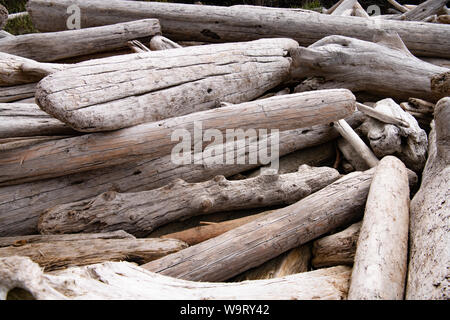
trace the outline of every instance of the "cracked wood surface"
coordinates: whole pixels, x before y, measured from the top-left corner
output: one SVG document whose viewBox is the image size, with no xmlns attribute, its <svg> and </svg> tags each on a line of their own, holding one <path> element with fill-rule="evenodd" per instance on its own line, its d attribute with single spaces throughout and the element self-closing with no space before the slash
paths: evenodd
<svg viewBox="0 0 450 320">
<path fill-rule="evenodd" d="M 87 61 L 60 72 L 51 74 L 39 82 L 36 93 L 36 101 L 42 109 L 77 130 L 88 132 L 107 131 L 131 126 L 142 123 L 155 121 L 218 107 L 220 102 L 239 103 L 248 101 L 258 97 L 268 90 L 278 85 L 288 78 L 291 64 L 288 51 L 299 46 L 294 40 L 279 38 L 237 43 L 217 44 L 131 54 Z"/>
<path fill-rule="evenodd" d="M 369 19 L 357 17 L 333 16 L 324 14 L 272 8 L 246 7 L 239 6 L 229 7 L 167 3 L 127 1 L 109 1 L 106 5 L 104 1 L 94 0 L 85 1 L 77 0 L 29 0 L 27 7 L 34 25 L 41 31 L 50 31 L 65 30 L 67 17 L 66 11 L 68 6 L 76 3 L 83 13 L 82 28 L 145 18 L 155 18 L 159 19 L 164 35 L 175 41 L 182 40 L 213 42 L 225 42 L 254 40 L 263 37 L 288 37 L 298 41 L 300 45 L 307 46 L 329 35 L 339 35 L 371 41 L 374 33 L 378 30 L 391 31 L 398 33 L 410 51 L 417 55 L 424 56 L 450 57 L 450 25 L 405 21 Z"/>
</svg>

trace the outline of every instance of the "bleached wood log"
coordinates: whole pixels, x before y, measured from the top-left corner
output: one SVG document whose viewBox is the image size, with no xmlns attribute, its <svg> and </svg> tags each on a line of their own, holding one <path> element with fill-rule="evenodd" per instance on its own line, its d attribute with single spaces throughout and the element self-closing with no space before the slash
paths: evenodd
<svg viewBox="0 0 450 320">
<path fill-rule="evenodd" d="M 60 241 L 78 241 L 82 240 L 103 239 L 136 239 L 133 235 L 129 234 L 122 230 L 110 232 L 102 233 L 96 233 L 92 234 L 86 233 L 75 234 L 53 235 L 30 235 L 26 236 L 6 237 L 0 237 L 0 247 L 6 247 L 10 246 L 17 247 L 22 246 L 26 244 L 39 243 L 44 243 Z"/>
<path fill-rule="evenodd" d="M 311 263 L 314 268 L 320 268 L 341 265 L 353 265 L 359 233 L 362 222 L 358 222 L 341 231 L 314 241 L 312 249 L 312 258 Z"/>
<path fill-rule="evenodd" d="M 251 100 L 283 82 L 289 75 L 291 63 L 288 53 L 289 49 L 298 47 L 297 43 L 290 39 L 264 39 L 256 41 L 227 44 L 218 44 L 149 52 L 98 59 L 79 64 L 67 70 L 52 74 L 39 82 L 36 94 L 37 102 L 43 110 L 79 131 L 91 132 L 112 130 L 183 115 L 218 107 L 220 102 L 239 103 Z"/>
<path fill-rule="evenodd" d="M 306 48 L 300 48 L 292 51 L 294 69 L 293 74 L 296 78 L 315 77 L 321 77 L 323 82 L 319 85 L 319 89 L 334 88 L 346 88 L 356 92 L 362 91 L 377 95 L 406 100 L 410 97 L 416 97 L 434 102 L 440 98 L 449 94 L 449 90 L 440 90 L 431 83 L 433 78 L 449 72 L 448 68 L 443 68 L 425 62 L 415 57 L 408 51 L 400 38 L 395 34 L 379 33 L 374 36 L 375 43 L 341 36 L 329 36 Z"/>
<path fill-rule="evenodd" d="M 409 11 L 409 9 L 407 7 L 400 4 L 397 1 L 393 0 L 388 0 L 389 3 L 395 8 L 399 11 L 404 13 Z"/>
<path fill-rule="evenodd" d="M 342 138 L 337 139 L 337 145 L 339 150 L 342 154 L 343 158 L 349 162 L 354 170 L 359 171 L 363 171 L 368 169 L 372 166 L 369 166 L 363 157 L 355 149 L 347 140 L 341 137 Z"/>
<path fill-rule="evenodd" d="M 416 7 L 402 14 L 399 18 L 400 20 L 419 21 L 423 20 L 425 18 L 435 14 L 441 10 L 446 4 L 448 0 L 428 0 L 423 2 Z"/>
<path fill-rule="evenodd" d="M 374 155 L 372 151 L 357 134 L 345 120 L 341 119 L 342 120 L 335 121 L 334 125 L 341 135 L 352 147 L 356 152 L 366 163 L 370 168 L 377 166 L 378 162 L 379 162 L 378 158 Z"/>
<path fill-rule="evenodd" d="M 0 39 L 2 38 L 9 37 L 13 37 L 15 36 L 3 30 L 0 30 Z"/>
<path fill-rule="evenodd" d="M 0 151 L 4 152 L 5 151 L 10 150 L 17 149 L 38 144 L 44 142 L 68 138 L 71 136 L 33 136 L 31 137 L 17 137 L 0 139 Z"/>
<path fill-rule="evenodd" d="M 220 300 L 241 299 L 247 300 L 302 299 L 345 299 L 348 291 L 348 282 L 351 271 L 348 267 L 342 266 L 268 280 L 252 281 L 241 283 L 207 283 L 186 281 L 158 275 L 127 262 L 110 262 L 82 267 L 75 267 L 52 273 L 43 273 L 42 269 L 26 257 L 12 257 L 10 258 L 0 258 L 0 299 L 5 299 L 14 294 L 14 288 L 21 288 L 31 296 L 37 300 L 48 299 L 119 299 L 136 300 L 140 299 L 155 300 L 161 299 L 170 300 L 207 300 L 216 299 Z"/>
<path fill-rule="evenodd" d="M 70 135 L 78 134 L 77 132 L 60 121 L 52 117 L 40 109 L 36 104 L 0 103 L 0 138 L 23 137 L 35 136 Z"/>
<path fill-rule="evenodd" d="M 433 300 L 439 299 L 449 300 L 449 263 L 450 259 L 449 250 L 449 239 L 448 235 L 450 212 L 448 202 L 449 195 L 450 165 L 450 137 L 448 125 L 450 121 L 450 97 L 440 99 L 435 108 L 435 116 L 429 140 L 429 156 L 423 174 L 422 182 L 419 190 L 411 201 L 410 244 L 408 274 L 406 294 L 406 299 L 414 300 L 418 299 Z"/>
<path fill-rule="evenodd" d="M 143 44 L 139 41 L 137 40 L 133 40 L 128 42 L 127 41 L 127 45 L 134 51 L 132 52 L 139 53 L 152 51 Z"/>
<path fill-rule="evenodd" d="M 286 251 L 306 243 L 340 226 L 348 224 L 360 219 L 374 171 L 371 170 L 349 174 L 330 185 L 291 205 L 275 211 L 268 215 L 216 237 L 144 265 L 146 269 L 168 276 L 198 281 L 220 281 L 228 279 L 275 257 Z"/>
<path fill-rule="evenodd" d="M 400 160 L 392 156 L 387 156 L 380 160 L 375 172 L 368 196 L 363 220 L 358 239 L 353 267 L 348 299 L 355 300 L 403 300 L 404 294 L 407 265 L 409 213 L 409 192 L 408 175 L 406 167 Z"/>
<path fill-rule="evenodd" d="M 70 5 L 76 4 L 84 14 L 81 23 L 82 28 L 145 18 L 158 18 L 165 36 L 175 41 L 182 40 L 213 42 L 223 42 L 246 41 L 258 39 L 262 37 L 287 37 L 298 41 L 301 46 L 307 46 L 329 35 L 341 35 L 371 41 L 375 31 L 380 30 L 397 32 L 411 51 L 415 54 L 425 56 L 450 57 L 450 40 L 448 36 L 450 26 L 442 24 L 426 24 L 419 22 L 413 22 L 406 24 L 402 21 L 379 21 L 372 19 L 353 17 L 344 17 L 293 10 L 271 8 L 247 7 L 200 6 L 184 4 L 130 1 L 109 1 L 107 5 L 103 1 L 89 0 L 30 0 L 27 5 L 27 9 L 35 26 L 41 31 L 52 31 L 65 30 L 68 15 L 66 11 Z"/>
<path fill-rule="evenodd" d="M 365 18 L 369 18 L 370 17 L 367 12 L 359 3 L 358 1 L 354 4 L 353 9 L 353 16 Z"/>
<path fill-rule="evenodd" d="M 279 96 L 201 112 L 194 113 L 184 116 L 136 126 L 109 133 L 95 133 L 58 141 L 45 143 L 15 152 L 5 152 L 0 160 L 0 185 L 14 184 L 59 176 L 102 168 L 143 159 L 149 160 L 170 154 L 172 149 L 180 143 L 173 141 L 172 136 L 175 130 L 182 135 L 182 139 L 188 139 L 188 149 L 194 136 L 194 127 L 201 126 L 203 130 L 214 129 L 220 134 L 233 129 L 251 130 L 263 129 L 269 129 L 286 130 L 328 123 L 335 120 L 343 118 L 353 113 L 355 109 L 355 98 L 350 91 L 343 89 L 321 91 Z M 179 135 L 174 139 L 180 139 Z"/>
<path fill-rule="evenodd" d="M 450 71 L 449 71 L 433 76 L 431 80 L 431 85 L 432 91 L 436 92 L 438 95 L 447 96 L 450 94 Z"/>
<path fill-rule="evenodd" d="M 6 38 L 0 39 L 0 51 L 39 61 L 45 62 L 54 61 L 71 57 L 95 53 L 125 47 L 128 41 L 153 36 L 161 32 L 161 28 L 157 19 L 144 19 L 141 20 L 125 22 L 111 25 L 92 28 L 86 28 L 74 30 L 69 30 L 51 33 L 36 33 L 17 36 L 13 38 Z M 61 43 L 67 43 L 70 47 L 66 47 Z"/>
<path fill-rule="evenodd" d="M 436 58 L 424 57 L 420 57 L 420 59 L 432 64 L 436 65 L 441 67 L 450 68 L 450 60 L 448 59 Z"/>
<path fill-rule="evenodd" d="M 340 0 L 337 2 L 332 6 L 328 9 L 326 9 L 325 13 L 328 14 L 330 14 L 331 15 L 337 7 L 341 5 L 344 0 Z"/>
<path fill-rule="evenodd" d="M 339 4 L 330 14 L 330 15 L 337 16 L 351 16 L 353 12 L 353 7 L 357 0 L 345 0 Z"/>
<path fill-rule="evenodd" d="M 218 176 L 211 180 L 202 183 L 190 184 L 180 180 L 158 189 L 136 193 L 124 193 L 108 192 L 100 195 L 94 199 L 61 205 L 50 209 L 42 214 L 39 220 L 38 227 L 41 234 L 77 233 L 82 232 L 101 232 L 123 230 L 137 236 L 145 236 L 157 228 L 172 221 L 183 220 L 196 215 L 225 211 L 280 205 L 289 205 L 319 190 L 337 180 L 340 176 L 337 170 L 325 167 L 319 168 L 310 167 L 305 165 L 300 168 L 298 172 L 281 175 L 263 175 L 245 180 L 229 181 L 224 176 Z"/>
<path fill-rule="evenodd" d="M 161 50 L 173 49 L 178 48 L 182 48 L 182 46 L 181 46 L 175 42 L 165 37 L 158 35 L 155 36 L 154 35 L 150 41 L 150 46 L 149 44 L 150 49 L 154 51 Z"/>
<path fill-rule="evenodd" d="M 419 127 L 417 120 L 411 115 L 407 113 L 396 103 L 391 98 L 378 101 L 374 108 L 385 113 L 389 113 L 396 117 L 400 118 L 409 123 L 409 128 L 384 123 L 369 117 L 361 128 L 362 132 L 366 135 L 369 140 L 370 146 L 377 157 L 381 158 L 387 155 L 394 155 L 404 162 L 407 167 L 419 173 L 423 169 L 426 159 L 428 142 L 425 131 Z"/>
<path fill-rule="evenodd" d="M 382 111 L 365 105 L 357 102 L 356 105 L 358 109 L 358 110 L 371 117 L 388 124 L 392 124 L 408 128 L 409 127 L 409 123 L 404 120 L 403 119 L 391 114 L 382 112 Z"/>
<path fill-rule="evenodd" d="M 62 177 L 4 187 L 0 187 L 0 236 L 31 234 L 37 233 L 37 221 L 40 214 L 45 210 L 57 205 L 91 198 L 101 193 L 113 190 L 119 192 L 137 192 L 161 187 L 172 182 L 179 177 L 188 182 L 198 182 L 205 181 L 219 175 L 230 176 L 260 166 L 261 162 L 254 164 L 246 160 L 246 164 L 238 164 L 237 157 L 242 151 L 248 160 L 249 154 L 249 144 L 238 144 L 234 142 L 224 143 L 216 155 L 204 156 L 204 163 L 213 163 L 214 159 L 222 157 L 226 150 L 234 150 L 233 164 L 220 163 L 209 165 L 193 163 L 189 164 L 178 164 L 171 161 L 171 154 L 151 161 L 145 159 L 107 168 L 69 175 Z M 335 138 L 340 134 L 327 124 L 305 128 L 279 132 L 279 155 L 282 156 L 297 150 L 322 144 Z M 359 126 L 364 118 L 358 110 L 346 120 L 354 127 Z M 258 148 L 258 152 L 264 148 L 272 148 L 272 135 L 268 135 L 266 139 L 262 139 Z"/>
<path fill-rule="evenodd" d="M 255 268 L 248 270 L 232 279 L 233 282 L 240 282 L 250 280 L 258 280 L 278 278 L 293 274 L 297 274 L 309 271 L 311 252 L 311 246 L 309 242 L 296 248 L 290 250 L 273 259 L 270 260 Z"/>
<path fill-rule="evenodd" d="M 187 244 L 181 241 L 173 239 L 90 239 L 86 240 L 57 241 L 32 243 L 19 246 L 0 247 L 0 257 L 25 256 L 30 258 L 48 271 L 64 268 L 69 266 L 94 264 L 106 261 L 120 261 L 125 260 L 136 262 L 142 264 L 159 258 L 165 255 L 187 248 Z"/>
<path fill-rule="evenodd" d="M 4 6 L 0 4 L 0 31 L 5 26 L 8 19 L 8 11 Z"/>
<path fill-rule="evenodd" d="M 1 87 L 0 85 L 0 103 L 4 103 L 13 102 L 22 99 L 33 97 L 35 96 L 36 88 L 37 83 L 27 83 L 29 84 L 24 84 L 6 87 Z"/>
</svg>

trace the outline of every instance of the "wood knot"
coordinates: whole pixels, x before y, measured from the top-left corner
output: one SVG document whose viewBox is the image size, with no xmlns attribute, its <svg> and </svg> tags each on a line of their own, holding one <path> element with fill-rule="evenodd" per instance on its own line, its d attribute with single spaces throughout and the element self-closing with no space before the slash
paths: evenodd
<svg viewBox="0 0 450 320">
<path fill-rule="evenodd" d="M 105 201 L 111 201 L 115 199 L 117 194 L 117 192 L 113 191 L 109 191 L 102 194 L 102 199 Z"/>
<path fill-rule="evenodd" d="M 213 203 L 211 199 L 209 198 L 203 197 L 198 200 L 198 207 L 201 212 L 206 212 L 213 207 Z"/>
</svg>

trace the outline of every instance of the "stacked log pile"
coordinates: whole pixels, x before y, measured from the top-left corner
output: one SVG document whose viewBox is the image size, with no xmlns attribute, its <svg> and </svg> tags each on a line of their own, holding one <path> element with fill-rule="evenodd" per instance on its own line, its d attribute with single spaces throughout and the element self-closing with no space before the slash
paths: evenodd
<svg viewBox="0 0 450 320">
<path fill-rule="evenodd" d="M 389 1 L 396 12 L 372 17 L 356 0 L 342 0 L 323 12 L 251 6 L 228 7 L 116 0 L 28 0 L 27 11 L 39 33 L 16 36 L 5 34 L 0 35 L 0 299 L 448 299 L 449 275 L 448 232 L 449 228 L 450 96 L 450 29 L 446 0 L 428 0 L 416 6 Z M 68 31 L 69 5 L 79 8 L 81 27 Z M 8 20 L 8 12 L 0 5 L 0 27 Z"/>
</svg>

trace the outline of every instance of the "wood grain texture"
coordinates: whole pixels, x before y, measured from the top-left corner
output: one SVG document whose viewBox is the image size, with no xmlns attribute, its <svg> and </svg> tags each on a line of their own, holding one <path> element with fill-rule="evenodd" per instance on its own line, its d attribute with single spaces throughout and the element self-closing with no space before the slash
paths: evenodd
<svg viewBox="0 0 450 320">
<path fill-rule="evenodd" d="M 290 73 L 291 60 L 288 56 L 288 51 L 299 46 L 294 40 L 279 38 L 237 43 L 218 44 L 139 53 L 92 60 L 81 63 L 69 69 L 52 74 L 40 81 L 36 94 L 37 102 L 42 109 L 77 130 L 88 132 L 107 131 L 188 114 L 218 107 L 220 102 L 239 103 L 254 99 L 286 80 Z"/>
<path fill-rule="evenodd" d="M 92 28 L 86 28 L 75 30 L 69 30 L 57 32 L 41 33 L 35 33 L 16 36 L 13 38 L 4 38 L 0 39 L 0 51 L 42 62 L 49 62 L 72 57 L 79 56 L 126 47 L 127 42 L 134 39 L 149 38 L 161 32 L 161 28 L 157 19 L 145 19 Z"/>
<path fill-rule="evenodd" d="M 355 98 L 350 91 L 343 89 L 324 91 L 318 91 L 274 97 L 191 114 L 184 116 L 136 126 L 108 133 L 95 133 L 72 138 L 44 143 L 14 152 L 4 152 L 0 162 L 0 185 L 15 184 L 108 167 L 123 163 L 137 161 L 144 159 L 149 160 L 170 154 L 173 147 L 179 144 L 179 140 L 173 142 L 172 135 L 175 130 L 183 130 L 184 136 L 194 137 L 194 127 L 197 122 L 202 126 L 203 130 L 214 129 L 221 133 L 234 129 L 268 129 L 276 129 L 280 131 L 328 123 L 335 120 L 345 118 L 355 111 Z"/>
<path fill-rule="evenodd" d="M 196 215 L 226 211 L 281 205 L 289 205 L 315 192 L 337 180 L 340 175 L 337 170 L 325 167 L 319 168 L 310 167 L 305 165 L 300 168 L 298 172 L 281 175 L 262 175 L 255 178 L 233 181 L 229 181 L 223 176 L 218 176 L 206 182 L 191 184 L 181 180 L 157 189 L 135 193 L 123 193 L 109 192 L 101 194 L 94 199 L 61 205 L 50 209 L 42 214 L 39 219 L 38 228 L 41 234 L 51 234 L 89 232 L 99 232 L 123 230 L 137 236 L 146 236 L 158 227 L 171 222 L 186 219 Z"/>
<path fill-rule="evenodd" d="M 11 86 L 7 87 L 0 87 L 0 103 L 5 103 L 12 102 L 23 99 L 28 98 L 34 97 L 35 95 L 37 83 L 27 83 L 29 84 L 24 84 Z"/>
<path fill-rule="evenodd" d="M 339 35 L 357 38 L 370 41 L 377 30 L 393 31 L 399 34 L 409 49 L 415 54 L 423 56 L 450 57 L 450 26 L 441 24 L 433 24 L 429 23 L 371 19 L 355 17 L 345 17 L 294 10 L 253 7 L 220 7 L 165 3 L 128 1 L 110 1 L 107 6 L 103 1 L 93 0 L 86 1 L 60 0 L 30 0 L 27 7 L 34 25 L 41 31 L 50 31 L 65 30 L 68 16 L 66 12 L 68 6 L 75 3 L 79 6 L 84 15 L 81 27 L 83 28 L 145 18 L 159 18 L 164 35 L 173 40 L 185 40 L 211 42 L 242 41 L 254 40 L 263 37 L 288 37 L 298 41 L 301 46 L 307 46 L 329 35 Z"/>
<path fill-rule="evenodd" d="M 191 282 L 158 275 L 126 262 L 110 262 L 82 267 L 75 267 L 55 273 L 44 273 L 40 267 L 29 259 L 24 257 L 12 257 L 10 258 L 0 258 L 0 299 L 5 299 L 13 295 L 13 289 L 19 287 L 25 290 L 35 299 L 97 299 L 114 300 L 118 299 L 137 300 L 213 300 L 260 300 L 293 299 L 303 300 L 308 299 L 333 299 L 340 300 L 345 299 L 348 289 L 348 282 L 351 270 L 344 266 L 326 269 L 268 280 L 252 281 L 241 283 L 213 283 Z"/>
</svg>

